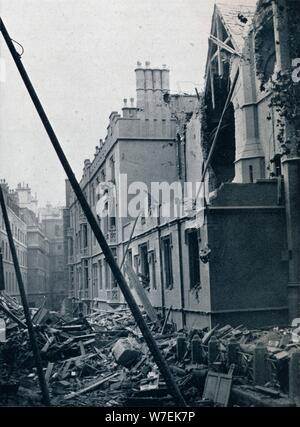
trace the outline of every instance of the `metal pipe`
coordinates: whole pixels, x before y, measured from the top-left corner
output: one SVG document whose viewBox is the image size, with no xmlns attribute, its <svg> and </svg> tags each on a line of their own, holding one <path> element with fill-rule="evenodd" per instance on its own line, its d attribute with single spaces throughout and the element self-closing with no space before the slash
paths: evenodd
<svg viewBox="0 0 300 427">
<path fill-rule="evenodd" d="M 26 71 L 1 18 L 0 23 L 2 34 L 18 69 L 22 79 L 33 102 L 41 120 L 62 165 L 90 226 L 93 231 L 106 259 L 132 313 L 154 359 L 170 391 L 179 406 L 186 406 L 186 403 L 177 384 L 174 379 L 168 366 L 154 339 L 140 310 L 121 271 L 116 262 L 112 253 L 92 211 L 85 197 L 69 163 L 62 149 L 54 131 L 45 112 Z"/>
<path fill-rule="evenodd" d="M 49 407 L 51 404 L 47 385 L 45 380 L 42 363 L 40 354 L 36 339 L 26 295 L 23 281 L 15 246 L 12 234 L 2 189 L 2 187 L 0 184 L 0 203 L 10 248 L 11 253 L 13 261 L 21 298 L 28 330 L 29 337 L 35 361 L 41 390 L 43 398 L 44 404 Z"/>
</svg>

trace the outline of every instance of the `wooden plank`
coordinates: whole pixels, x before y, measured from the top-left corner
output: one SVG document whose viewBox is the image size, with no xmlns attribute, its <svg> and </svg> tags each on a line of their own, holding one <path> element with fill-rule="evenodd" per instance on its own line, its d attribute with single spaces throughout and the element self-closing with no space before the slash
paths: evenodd
<svg viewBox="0 0 300 427">
<path fill-rule="evenodd" d="M 80 395 L 94 390 L 101 385 L 110 380 L 121 374 L 117 373 L 119 372 L 112 374 L 105 377 L 91 384 L 83 389 L 80 390 L 76 392 L 73 392 L 69 394 L 64 397 L 64 400 L 68 400 L 78 396 Z"/>
<path fill-rule="evenodd" d="M 163 335 L 168 321 L 171 311 L 173 307 L 172 304 L 169 308 L 166 316 L 164 322 L 161 332 L 162 336 Z"/>
<path fill-rule="evenodd" d="M 82 341 L 79 341 L 78 346 L 79 344 L 81 355 L 84 356 L 86 354 L 84 346 Z"/>
<path fill-rule="evenodd" d="M 223 76 L 224 69 L 221 54 L 221 49 L 219 45 L 217 47 L 218 69 L 219 78 Z M 217 17 L 217 37 L 220 41 L 224 41 L 222 39 L 222 35 L 221 22 L 219 17 Z"/>
<path fill-rule="evenodd" d="M 48 339 L 41 351 L 42 353 L 46 353 L 48 351 L 49 347 L 53 342 L 55 338 L 53 335 L 52 337 L 50 337 L 49 341 Z"/>
<path fill-rule="evenodd" d="M 211 337 L 218 328 L 219 326 L 219 324 L 217 325 L 212 329 L 206 333 L 202 339 L 202 343 L 203 345 L 207 344 Z"/>
<path fill-rule="evenodd" d="M 45 376 L 45 380 L 48 385 L 51 376 L 54 365 L 54 363 L 49 362 L 46 370 Z"/>
<path fill-rule="evenodd" d="M 138 278 L 132 267 L 129 262 L 125 262 L 124 264 L 124 268 L 129 280 L 137 294 L 147 314 L 152 322 L 157 323 L 158 323 L 158 319 L 156 311 L 154 310 L 148 297 L 145 291 L 145 290 L 140 283 Z"/>
<path fill-rule="evenodd" d="M 62 373 L 61 378 L 63 379 L 67 377 L 70 366 L 72 362 L 70 359 L 66 362 L 68 363 L 65 363 Z"/>
</svg>

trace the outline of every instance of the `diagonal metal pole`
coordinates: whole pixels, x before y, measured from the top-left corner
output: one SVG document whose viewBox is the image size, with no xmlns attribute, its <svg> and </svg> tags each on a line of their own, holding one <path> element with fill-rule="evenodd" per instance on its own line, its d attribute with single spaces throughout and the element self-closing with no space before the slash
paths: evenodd
<svg viewBox="0 0 300 427">
<path fill-rule="evenodd" d="M 11 253 L 13 261 L 17 280 L 24 312 L 28 330 L 29 337 L 35 361 L 44 404 L 47 406 L 50 406 L 50 399 L 48 390 L 44 375 L 42 363 L 38 346 L 36 340 L 35 333 L 32 322 L 22 277 L 15 246 L 12 234 L 9 220 L 1 184 L 0 187 L 0 203 L 10 248 Z"/>
<path fill-rule="evenodd" d="M 22 79 L 33 102 L 41 120 L 62 165 L 90 226 L 102 250 L 105 257 L 130 309 L 135 320 L 162 375 L 170 392 L 173 396 L 178 405 L 185 407 L 187 406 L 179 388 L 173 377 L 168 365 L 156 343 L 137 304 L 134 299 L 123 275 L 115 260 L 113 255 L 90 207 L 73 172 L 71 167 L 65 155 L 34 88 L 10 37 L 4 24 L 0 17 L 0 28 L 5 41 L 17 67 Z"/>
</svg>

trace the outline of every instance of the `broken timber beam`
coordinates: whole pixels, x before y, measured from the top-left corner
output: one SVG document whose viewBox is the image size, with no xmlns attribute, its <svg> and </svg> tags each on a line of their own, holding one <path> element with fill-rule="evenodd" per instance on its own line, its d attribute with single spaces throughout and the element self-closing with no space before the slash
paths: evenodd
<svg viewBox="0 0 300 427">
<path fill-rule="evenodd" d="M 144 308 L 147 314 L 151 321 L 157 324 L 158 322 L 158 317 L 156 312 L 152 306 L 146 293 L 136 274 L 133 269 L 129 262 L 125 262 L 124 267 L 125 272 L 127 275 L 129 279 L 129 281 L 132 285 Z"/>
<path fill-rule="evenodd" d="M 0 302 L 0 310 L 1 310 L 17 324 L 22 327 L 26 329 L 27 329 L 27 327 L 25 323 L 23 322 L 8 309 L 3 305 Z"/>
<path fill-rule="evenodd" d="M 64 400 L 68 400 L 78 396 L 85 393 L 92 391 L 99 387 L 99 386 L 121 374 L 118 372 L 115 373 L 110 375 L 109 375 L 91 384 L 83 389 L 80 390 L 76 392 L 72 392 L 64 397 Z"/>
</svg>

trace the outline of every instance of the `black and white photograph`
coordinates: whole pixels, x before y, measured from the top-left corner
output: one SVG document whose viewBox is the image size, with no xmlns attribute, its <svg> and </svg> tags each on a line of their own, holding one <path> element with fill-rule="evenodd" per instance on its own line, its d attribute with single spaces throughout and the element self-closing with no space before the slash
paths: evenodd
<svg viewBox="0 0 300 427">
<path fill-rule="evenodd" d="M 61 408 L 97 408 L 101 423 L 175 423 L 200 425 L 202 411 L 235 415 L 236 408 L 300 408 L 300 0 L 0 0 L 0 414 L 11 408 L 54 411 Z"/>
</svg>

